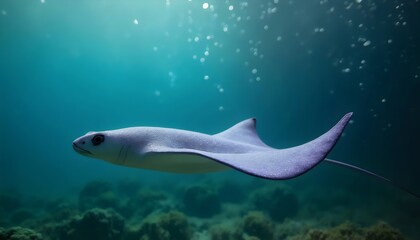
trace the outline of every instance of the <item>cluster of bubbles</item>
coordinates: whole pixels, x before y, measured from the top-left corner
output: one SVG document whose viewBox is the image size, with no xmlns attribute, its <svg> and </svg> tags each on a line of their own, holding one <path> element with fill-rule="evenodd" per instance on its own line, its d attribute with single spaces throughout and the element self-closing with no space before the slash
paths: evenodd
<svg viewBox="0 0 420 240">
<path fill-rule="evenodd" d="M 211 52 L 216 49 L 224 49 L 223 53 L 215 56 L 221 64 L 226 60 L 223 54 L 228 55 L 233 51 L 236 55 L 240 54 L 244 62 L 243 65 L 248 69 L 249 75 L 249 82 L 259 82 L 262 78 L 256 73 L 256 65 L 264 65 L 260 62 L 265 58 L 260 46 L 265 43 L 260 39 L 248 39 L 248 50 L 246 46 L 239 46 L 231 50 L 225 47 L 225 42 L 230 41 L 226 34 L 243 35 L 250 31 L 249 28 L 250 23 L 259 25 L 261 21 L 261 27 L 265 31 L 272 31 L 270 27 L 267 23 L 262 23 L 265 20 L 278 12 L 277 4 L 279 4 L 278 0 L 261 3 L 252 5 L 246 1 L 240 2 L 227 1 L 210 3 L 208 2 L 203 2 L 198 5 L 186 5 L 187 24 L 179 24 L 179 27 L 187 27 L 188 36 L 185 40 L 190 44 L 197 44 L 193 46 L 196 51 L 190 58 L 200 64 L 205 65 L 211 56 Z M 212 22 L 211 27 L 197 27 L 196 15 L 203 15 L 207 17 L 207 21 Z M 207 80 L 211 79 L 208 73 L 213 71 L 207 69 L 207 73 L 203 73 L 203 79 Z M 282 35 L 276 35 L 274 40 L 279 43 L 282 39 Z M 140 20 L 136 18 L 132 20 L 134 25 L 140 25 Z M 171 7 L 172 3 L 168 0 L 166 0 L 166 6 Z M 153 45 L 153 51 L 158 52 L 158 47 Z M 252 34 L 247 35 L 252 38 L 259 37 Z M 319 32 L 323 32 L 324 28 L 320 28 Z M 191 3 L 197 2 L 192 0 L 187 1 Z M 172 76 L 170 76 L 172 86 L 173 84 Z M 261 9 L 261 11 L 256 10 L 255 8 Z"/>
<path fill-rule="evenodd" d="M 375 30 L 377 22 L 389 22 L 388 25 L 394 27 L 403 27 L 409 24 L 405 18 L 405 4 L 396 2 L 393 10 L 385 18 L 378 21 L 369 21 L 372 16 L 376 16 L 378 9 L 376 1 L 358 0 L 350 0 L 342 2 L 338 2 L 327 0 L 320 0 L 317 11 L 325 11 L 321 18 L 330 19 L 329 21 L 312 22 L 307 24 L 313 24 L 312 33 L 305 33 L 305 28 L 299 28 L 292 31 L 285 31 L 277 26 L 271 25 L 277 21 L 268 21 L 282 16 L 284 5 L 298 5 L 292 0 L 285 1 L 273 0 L 261 2 L 234 1 L 230 0 L 220 1 L 208 1 L 184 0 L 189 4 L 185 5 L 185 21 L 177 26 L 187 29 L 185 39 L 194 51 L 191 56 L 191 60 L 203 68 L 201 80 L 214 82 L 217 91 L 222 94 L 225 90 L 221 86 L 223 80 L 212 76 L 214 69 L 214 61 L 221 65 L 232 56 L 237 56 L 236 60 L 242 61 L 248 75 L 248 82 L 257 83 L 262 81 L 265 69 L 265 59 L 267 48 L 276 51 L 276 44 L 291 44 L 290 41 L 294 41 L 304 48 L 306 53 L 310 56 L 315 51 L 308 42 L 319 39 L 326 35 L 332 36 L 336 30 L 334 25 L 341 25 L 341 30 L 351 32 L 351 38 L 347 47 L 351 51 L 357 51 L 363 53 L 356 56 L 345 51 L 330 55 L 331 65 L 343 74 L 351 74 L 368 69 L 370 65 L 369 54 L 379 48 L 384 48 L 388 45 L 394 44 L 394 38 L 391 34 L 387 35 L 381 35 L 382 39 L 377 37 L 371 32 Z M 358 81 L 357 85 L 363 92 L 366 88 L 366 83 Z M 176 80 L 170 72 L 169 76 L 172 86 Z M 132 22 L 137 26 L 140 22 L 137 18 Z M 236 45 L 231 42 L 239 39 L 242 41 Z M 166 6 L 170 7 L 172 3 L 168 0 Z M 379 102 L 386 103 L 386 99 L 382 98 Z M 294 14 L 299 14 L 299 6 Z M 152 50 L 157 51 L 156 45 Z M 388 71 L 386 66 L 383 71 Z M 329 92 L 334 94 L 334 89 Z M 262 36 L 266 32 L 270 34 Z"/>
<path fill-rule="evenodd" d="M 347 1 L 341 2 L 341 5 L 331 1 L 325 0 L 320 2 L 321 5 L 325 5 L 327 14 L 336 20 L 337 25 L 341 24 L 342 28 L 348 32 L 350 37 L 349 45 L 341 48 L 348 49 L 341 54 L 331 55 L 332 66 L 345 75 L 352 76 L 360 91 L 365 91 L 368 86 L 372 91 L 377 85 L 371 82 L 368 78 L 358 79 L 359 73 L 376 72 L 381 69 L 385 75 L 393 68 L 389 60 L 383 59 L 378 59 L 378 52 L 385 55 L 399 56 L 401 62 L 409 62 L 408 50 L 407 46 L 402 47 L 394 44 L 396 44 L 407 39 L 401 40 L 402 36 L 397 33 L 407 31 L 406 27 L 410 25 L 405 16 L 407 7 L 405 3 L 401 1 L 386 2 L 361 0 Z M 378 108 L 382 109 L 387 107 L 387 103 L 391 102 L 387 97 L 379 95 L 380 96 L 369 110 L 372 117 L 378 118 Z M 315 35 L 328 32 L 328 27 L 321 27 L 317 26 L 314 30 Z M 393 125 L 389 122 L 384 129 L 390 128 Z M 329 92 L 334 94 L 334 89 Z M 357 54 L 348 54 L 350 52 Z M 394 59 L 392 61 L 399 61 Z"/>
<path fill-rule="evenodd" d="M 252 33 L 246 36 L 250 38 L 245 43 L 233 44 L 237 37 L 246 35 L 250 31 L 249 27 L 250 23 L 255 24 L 269 17 L 277 12 L 277 8 L 275 5 L 279 3 L 278 0 L 255 4 L 262 10 L 260 12 L 250 9 L 251 4 L 245 1 L 203 2 L 192 0 L 186 0 L 185 8 L 183 13 L 176 13 L 179 15 L 178 26 L 178 35 L 183 38 L 193 51 L 190 59 L 197 64 L 197 69 L 202 69 L 202 80 L 212 82 L 216 87 L 216 91 L 221 94 L 226 90 L 221 86 L 224 80 L 212 76 L 218 64 L 222 67 L 226 60 L 232 58 L 243 62 L 243 66 L 249 77 L 248 82 L 259 82 L 263 79 L 259 74 L 262 72 L 257 70 L 258 66 L 263 65 L 264 55 L 260 47 L 264 42 Z M 176 81 L 176 69 L 168 69 L 168 75 L 171 86 L 174 86 Z M 266 32 L 271 30 L 269 25 L 265 23 L 259 27 Z M 131 22 L 135 25 L 141 25 L 142 21 L 138 18 L 134 18 Z M 178 3 L 166 1 L 167 8 L 175 7 Z M 282 40 L 282 36 L 276 35 L 273 40 L 278 43 Z M 153 51 L 158 52 L 160 46 L 153 46 Z M 160 97 L 161 93 L 157 90 L 154 95 Z M 224 110 L 223 105 L 217 109 Z"/>
<path fill-rule="evenodd" d="M 386 3 L 373 0 L 351 0 L 341 1 L 321 0 L 311 9 L 294 0 L 267 0 L 263 1 L 229 0 L 219 1 L 197 0 L 165 0 L 166 13 L 173 16 L 169 24 L 175 24 L 176 28 L 163 28 L 163 35 L 172 38 L 176 36 L 184 40 L 189 50 L 184 54 L 191 54 L 189 58 L 203 74 L 196 81 L 210 82 L 216 86 L 215 90 L 222 95 L 226 89 L 221 87 L 224 80 L 219 78 L 214 74 L 217 69 L 223 69 L 225 62 L 241 61 L 244 71 L 248 76 L 244 80 L 251 83 L 256 83 L 264 81 L 265 71 L 270 71 L 266 67 L 270 51 L 277 51 L 279 46 L 296 44 L 304 49 L 304 53 L 310 55 L 317 51 L 310 43 L 326 37 L 337 35 L 337 27 L 342 31 L 350 33 L 347 46 L 337 46 L 341 49 L 348 50 L 325 53 L 330 59 L 332 68 L 344 76 L 368 70 L 371 65 L 379 63 L 372 62 L 370 56 L 372 52 L 392 47 L 399 40 L 389 30 L 389 34 L 374 34 L 380 24 L 385 25 L 389 28 L 399 29 L 410 25 L 406 17 L 407 4 L 402 1 L 395 1 Z M 313 21 L 300 25 L 293 22 L 284 22 L 284 16 L 297 16 L 304 19 L 306 14 L 319 14 L 321 21 Z M 169 66 L 168 73 L 169 85 L 173 86 L 182 78 L 175 68 Z M 131 24 L 137 26 L 139 31 L 143 31 L 141 26 L 149 20 L 139 17 L 131 18 Z M 152 52 L 162 54 L 169 48 L 158 45 L 151 46 Z M 356 81 L 355 83 L 362 92 L 370 85 L 362 81 Z M 0 17 L 8 15 L 7 9 L 0 9 Z M 417 66 L 417 72 L 413 76 L 417 79 L 420 73 L 420 66 Z M 406 52 L 400 52 L 401 59 L 408 58 Z M 153 95 L 160 97 L 162 91 L 156 90 Z M 383 71 L 387 72 L 391 66 L 383 65 Z M 388 100 L 384 98 L 379 101 L 385 104 Z M 384 3 L 393 8 L 384 8 Z M 39 0 L 41 4 L 45 4 L 46 0 Z M 356 51 L 361 54 L 347 54 Z M 332 89 L 330 93 L 336 92 Z"/>
</svg>

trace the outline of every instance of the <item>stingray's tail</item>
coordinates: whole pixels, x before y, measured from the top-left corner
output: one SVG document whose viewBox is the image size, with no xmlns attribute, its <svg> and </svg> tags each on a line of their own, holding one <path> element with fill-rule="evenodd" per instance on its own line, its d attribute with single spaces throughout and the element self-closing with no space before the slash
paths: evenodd
<svg viewBox="0 0 420 240">
<path fill-rule="evenodd" d="M 373 177 L 387 183 L 392 185 L 413 196 L 417 198 L 418 199 L 420 199 L 420 195 L 415 193 L 412 191 L 394 182 L 389 179 L 384 177 L 377 174 L 364 169 L 353 165 L 338 161 L 326 158 L 324 161 L 338 165 L 344 167 L 354 170 L 355 170 Z"/>
</svg>

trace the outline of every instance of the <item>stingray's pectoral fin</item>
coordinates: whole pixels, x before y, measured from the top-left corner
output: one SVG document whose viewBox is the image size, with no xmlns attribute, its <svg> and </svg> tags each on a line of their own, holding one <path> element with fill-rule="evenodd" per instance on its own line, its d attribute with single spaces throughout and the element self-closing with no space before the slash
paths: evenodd
<svg viewBox="0 0 420 240">
<path fill-rule="evenodd" d="M 332 149 L 340 137 L 344 129 L 351 117 L 353 113 L 348 113 L 330 130 L 319 137 L 309 142 L 299 146 L 281 150 L 268 148 L 267 150 L 244 153 L 212 153 L 200 151 L 193 151 L 193 153 L 201 155 L 221 163 L 248 174 L 259 177 L 269 179 L 287 179 L 296 177 L 306 172 L 323 160 Z"/>
</svg>

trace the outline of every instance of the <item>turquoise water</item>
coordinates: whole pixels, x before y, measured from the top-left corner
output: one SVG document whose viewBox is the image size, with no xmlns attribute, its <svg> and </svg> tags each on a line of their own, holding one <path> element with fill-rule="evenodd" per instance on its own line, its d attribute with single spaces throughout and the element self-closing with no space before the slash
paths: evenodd
<svg viewBox="0 0 420 240">
<path fill-rule="evenodd" d="M 249 199 L 254 190 L 278 184 L 292 188 L 299 201 L 299 212 L 288 217 L 294 221 L 309 222 L 321 216 L 330 219 L 324 224 L 307 224 L 309 228 L 335 226 L 348 220 L 368 227 L 378 221 L 385 221 L 413 239 L 420 234 L 415 228 L 420 221 L 419 202 L 405 193 L 365 176 L 324 163 L 303 176 L 289 181 L 277 182 L 257 179 L 234 171 L 213 174 L 180 175 L 126 168 L 78 155 L 71 147 L 72 140 L 88 132 L 134 126 L 153 126 L 179 128 L 213 134 L 221 131 L 246 118 L 257 117 L 259 135 L 270 146 L 281 148 L 294 146 L 313 139 L 327 130 L 347 112 L 354 112 L 353 120 L 331 154 L 331 158 L 354 164 L 382 174 L 419 193 L 418 156 L 420 71 L 418 1 L 373 1 L 363 0 L 339 2 L 331 1 L 204 1 L 191 0 L 127 1 L 23 1 L 1 0 L 0 5 L 0 191 L 4 194 L 17 194 L 24 199 L 32 197 L 44 199 L 67 198 L 70 204 L 79 197 L 81 190 L 88 182 L 102 180 L 113 185 L 125 179 L 140 183 L 142 187 L 156 189 L 172 196 L 173 209 L 181 211 L 193 222 L 193 215 L 183 208 L 183 188 L 196 184 L 218 186 L 226 179 L 236 182 L 244 192 L 243 199 Z M 239 210 L 228 216 L 221 215 L 217 218 L 232 221 L 242 218 L 249 211 L 262 209 L 238 205 Z M 23 226 L 35 228 L 24 221 L 10 221 L 4 217 L 0 223 L 0 227 Z M 285 225 L 267 216 L 268 221 L 279 227 Z M 206 227 L 195 227 L 194 232 L 206 231 Z M 40 218 L 49 211 L 35 215 Z M 74 211 L 86 211 L 76 206 Z M 125 216 L 126 221 L 135 221 Z"/>
</svg>

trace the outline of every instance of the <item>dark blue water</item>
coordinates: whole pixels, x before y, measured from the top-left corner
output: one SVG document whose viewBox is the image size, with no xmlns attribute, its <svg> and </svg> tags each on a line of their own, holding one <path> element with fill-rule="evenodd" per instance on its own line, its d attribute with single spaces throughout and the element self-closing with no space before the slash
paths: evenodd
<svg viewBox="0 0 420 240">
<path fill-rule="evenodd" d="M 420 127 L 420 40 L 419 1 L 360 0 L 352 1 L 204 1 L 190 0 L 128 1 L 23 1 L 1 0 L 0 6 L 0 188 L 5 192 L 12 190 L 24 195 L 49 196 L 72 195 L 76 197 L 81 187 L 89 181 L 100 179 L 112 182 L 124 178 L 136 179 L 143 184 L 174 181 L 186 184 L 208 180 L 232 179 L 242 182 L 256 181 L 262 185 L 270 183 L 234 172 L 199 175 L 176 175 L 122 167 L 83 157 L 74 152 L 71 146 L 73 140 L 91 130 L 102 130 L 144 125 L 186 129 L 214 134 L 248 117 L 257 117 L 260 137 L 269 145 L 280 148 L 294 146 L 313 139 L 327 130 L 347 112 L 354 112 L 353 120 L 329 157 L 367 168 L 395 180 L 416 192 L 420 192 L 419 159 L 418 155 Z M 284 183 L 299 192 L 307 192 L 300 197 L 302 206 L 311 201 L 310 192 L 325 191 L 324 198 L 328 199 L 328 192 L 340 191 L 346 197 L 329 200 L 338 204 L 344 199 L 356 199 L 366 210 L 380 202 L 393 208 L 374 212 L 364 211 L 366 218 L 394 223 L 409 235 L 416 235 L 413 223 L 420 223 L 418 203 L 400 191 L 354 172 L 326 164 L 322 164 L 306 175 Z M 397 208 L 411 201 L 404 210 Z M 358 221 L 357 217 L 347 216 L 349 220 Z"/>
</svg>

